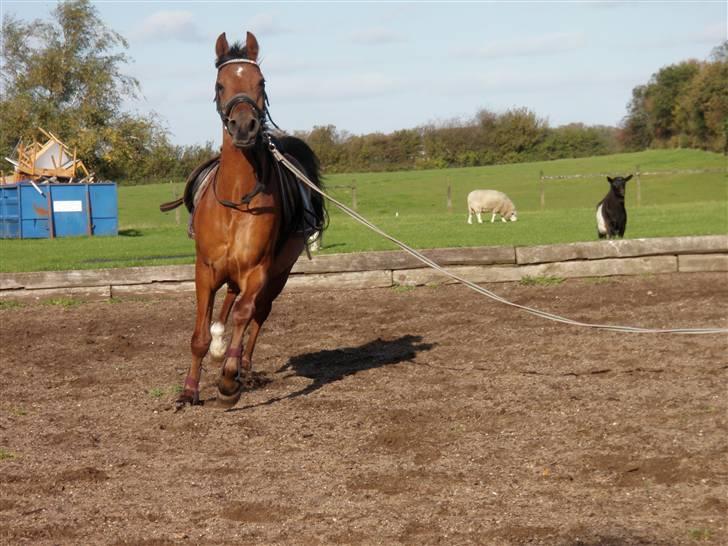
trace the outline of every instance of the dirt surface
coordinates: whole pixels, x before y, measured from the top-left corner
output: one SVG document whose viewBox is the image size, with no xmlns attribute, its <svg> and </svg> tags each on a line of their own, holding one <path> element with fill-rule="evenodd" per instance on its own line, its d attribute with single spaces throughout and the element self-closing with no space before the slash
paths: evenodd
<svg viewBox="0 0 728 546">
<path fill-rule="evenodd" d="M 497 304 L 459 286 L 283 293 L 259 341 L 251 387 L 231 412 L 214 407 L 217 366 L 208 363 L 201 388 L 206 405 L 175 412 L 172 403 L 186 373 L 194 304 L 192 296 L 72 305 L 37 304 L 0 308 L 2 373 L 0 409 L 0 544 L 500 544 L 611 545 L 634 544 L 726 544 L 728 500 L 727 345 L 726 337 L 619 334 L 558 325 Z M 555 286 L 489 285 L 491 289 L 515 301 L 587 321 L 658 327 L 728 326 L 726 274 L 677 274 L 603 280 L 570 280 Z"/>
</svg>

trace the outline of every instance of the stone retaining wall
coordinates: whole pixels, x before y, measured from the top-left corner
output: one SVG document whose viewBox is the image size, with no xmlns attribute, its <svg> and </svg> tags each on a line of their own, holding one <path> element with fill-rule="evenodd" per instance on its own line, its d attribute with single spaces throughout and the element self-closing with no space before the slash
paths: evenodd
<svg viewBox="0 0 728 546">
<path fill-rule="evenodd" d="M 728 271 L 728 235 L 710 236 L 615 240 L 526 247 L 510 246 L 440 249 L 423 251 L 427 256 L 450 271 L 474 282 L 500 282 L 517 281 L 527 276 L 590 277 L 708 271 L 713 272 Z M 0 274 L 0 299 L 41 299 L 62 296 L 76 297 L 80 299 L 101 299 L 134 295 L 155 295 L 194 291 L 194 266 L 187 265 L 109 269 Z M 288 290 L 308 289 L 313 290 L 354 289 L 456 282 L 400 251 L 329 255 L 317 255 L 310 261 L 303 255 L 294 267 L 287 286 Z"/>
</svg>

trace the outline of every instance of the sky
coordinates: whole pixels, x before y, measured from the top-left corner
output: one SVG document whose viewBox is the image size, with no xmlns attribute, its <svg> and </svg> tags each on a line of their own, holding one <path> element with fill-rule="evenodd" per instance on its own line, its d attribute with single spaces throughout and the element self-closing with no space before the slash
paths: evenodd
<svg viewBox="0 0 728 546">
<path fill-rule="evenodd" d="M 712 49 L 728 38 L 728 4 L 725 0 L 678 2 L 653 1 L 489 2 L 359 2 L 121 1 L 94 1 L 102 21 L 128 39 L 130 62 L 122 72 L 137 78 L 141 85 L 141 99 L 126 103 L 128 109 L 139 113 L 156 112 L 169 131 L 173 144 L 220 144 L 223 130 L 212 100 L 215 79 L 214 48 L 217 36 L 225 31 L 229 42 L 244 40 L 246 31 L 256 34 L 273 120 L 288 133 L 329 124 L 350 134 L 383 133 L 456 119 L 469 120 L 482 108 L 501 113 L 511 108 L 527 107 L 554 127 L 570 123 L 618 125 L 625 115 L 633 87 L 646 83 L 661 67 L 692 58 L 706 61 Z M 56 2 L 0 0 L 0 12 L 26 20 L 48 17 Z"/>
</svg>

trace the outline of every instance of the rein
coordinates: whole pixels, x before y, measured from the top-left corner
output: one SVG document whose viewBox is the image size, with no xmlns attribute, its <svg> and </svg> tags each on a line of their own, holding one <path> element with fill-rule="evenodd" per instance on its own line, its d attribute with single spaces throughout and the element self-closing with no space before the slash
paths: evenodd
<svg viewBox="0 0 728 546">
<path fill-rule="evenodd" d="M 319 188 L 299 169 L 284 156 L 269 138 L 268 147 L 276 160 L 282 164 L 302 182 L 308 187 L 333 203 L 344 212 L 379 235 L 390 241 L 415 258 L 429 267 L 477 292 L 503 304 L 520 309 L 541 318 L 570 325 L 610 331 L 632 333 L 671 334 L 723 334 L 728 333 L 728 329 L 713 327 L 691 328 L 677 328 L 663 329 L 589 323 L 574 320 L 551 313 L 512 302 L 477 284 L 447 270 L 423 254 L 383 231 L 374 224 L 349 207 L 325 193 Z"/>
</svg>

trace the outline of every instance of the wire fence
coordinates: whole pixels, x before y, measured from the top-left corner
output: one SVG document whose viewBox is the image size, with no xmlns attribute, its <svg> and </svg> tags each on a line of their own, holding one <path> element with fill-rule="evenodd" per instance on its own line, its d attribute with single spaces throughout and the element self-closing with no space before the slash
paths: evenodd
<svg viewBox="0 0 728 546">
<path fill-rule="evenodd" d="M 728 168 L 685 169 L 669 170 L 641 171 L 638 164 L 633 172 L 636 183 L 636 196 L 637 206 L 641 206 L 642 197 L 641 182 L 641 177 L 675 175 L 717 174 L 728 174 Z M 543 171 L 540 171 L 539 186 L 540 184 L 540 207 L 543 211 L 545 207 L 545 191 L 546 181 L 553 180 L 574 180 L 592 178 L 605 178 L 608 176 L 615 176 L 615 173 L 593 173 L 579 174 L 557 175 L 545 175 Z"/>
</svg>

